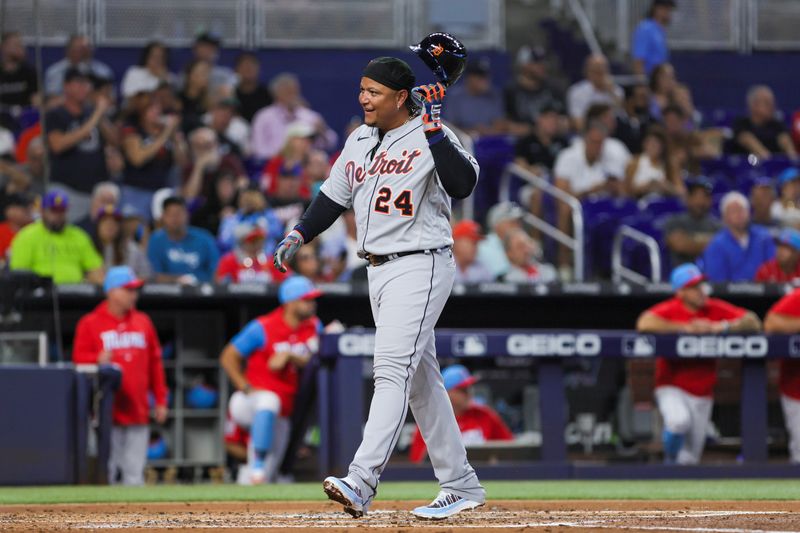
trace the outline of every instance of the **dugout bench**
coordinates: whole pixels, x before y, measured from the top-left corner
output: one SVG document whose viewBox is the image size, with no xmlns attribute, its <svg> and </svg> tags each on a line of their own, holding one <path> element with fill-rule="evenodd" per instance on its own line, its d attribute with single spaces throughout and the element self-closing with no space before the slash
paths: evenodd
<svg viewBox="0 0 800 533">
<path fill-rule="evenodd" d="M 657 335 L 615 330 L 446 330 L 436 331 L 437 356 L 458 358 L 533 357 L 538 359 L 539 406 L 542 438 L 539 461 L 475 467 L 483 477 L 509 479 L 556 478 L 800 477 L 800 465 L 767 464 L 767 384 L 766 361 L 773 358 L 800 357 L 800 335 Z M 568 463 L 564 433 L 567 417 L 562 361 L 567 358 L 652 358 L 658 356 L 678 358 L 734 358 L 742 361 L 740 428 L 741 426 L 741 464 L 683 466 L 646 464 L 592 466 Z M 374 330 L 356 329 L 322 337 L 320 356 L 322 363 L 318 379 L 318 405 L 321 435 L 320 474 L 344 473 L 359 444 L 366 415 L 362 383 L 362 358 L 373 356 Z M 384 479 L 429 479 L 431 468 L 389 465 L 384 475 Z"/>
</svg>

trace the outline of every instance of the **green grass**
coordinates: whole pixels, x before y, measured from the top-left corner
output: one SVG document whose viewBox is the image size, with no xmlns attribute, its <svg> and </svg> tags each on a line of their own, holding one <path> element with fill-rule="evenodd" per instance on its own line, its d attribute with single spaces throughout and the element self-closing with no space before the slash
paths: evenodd
<svg viewBox="0 0 800 533">
<path fill-rule="evenodd" d="M 489 499 L 572 500 L 605 499 L 658 500 L 800 500 L 800 480 L 727 480 L 593 481 L 571 480 L 567 481 L 484 482 Z M 62 486 L 54 487 L 0 487 L 0 504 L 102 503 L 123 502 L 244 501 L 278 501 L 325 500 L 320 483 L 298 483 L 288 485 L 245 487 L 233 485 L 184 485 L 136 487 Z M 389 482 L 381 484 L 379 500 L 424 500 L 434 497 L 437 491 L 437 484 L 430 482 Z"/>
</svg>

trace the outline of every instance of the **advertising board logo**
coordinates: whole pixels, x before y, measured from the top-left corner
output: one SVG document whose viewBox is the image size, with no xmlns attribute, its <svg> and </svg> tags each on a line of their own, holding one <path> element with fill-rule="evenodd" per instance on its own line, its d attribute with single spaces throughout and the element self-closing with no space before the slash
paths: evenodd
<svg viewBox="0 0 800 533">
<path fill-rule="evenodd" d="M 338 351 L 341 356 L 366 356 L 373 355 L 374 351 L 374 334 L 357 334 L 347 333 L 339 336 L 338 341 Z"/>
<path fill-rule="evenodd" d="M 460 356 L 482 356 L 487 354 L 488 342 L 486 336 L 482 334 L 457 334 L 452 336 L 452 349 L 453 355 Z"/>
<path fill-rule="evenodd" d="M 631 335 L 623 337 L 622 342 L 622 353 L 625 355 L 640 357 L 649 357 L 655 355 L 655 337 L 648 335 Z"/>
<path fill-rule="evenodd" d="M 755 358 L 765 357 L 768 351 L 768 342 L 765 336 L 710 336 L 680 336 L 677 340 L 676 351 L 679 357 L 727 357 L 738 358 L 742 357 Z"/>
<path fill-rule="evenodd" d="M 602 342 L 599 335 L 587 333 L 583 334 L 565 334 L 514 334 L 509 336 L 507 340 L 507 352 L 513 356 L 597 356 L 600 352 Z"/>
</svg>

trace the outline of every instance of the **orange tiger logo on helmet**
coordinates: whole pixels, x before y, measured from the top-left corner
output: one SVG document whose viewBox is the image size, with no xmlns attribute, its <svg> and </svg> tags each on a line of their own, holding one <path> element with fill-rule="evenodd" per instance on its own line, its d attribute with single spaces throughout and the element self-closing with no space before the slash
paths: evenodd
<svg viewBox="0 0 800 533">
<path fill-rule="evenodd" d="M 444 47 L 441 45 L 433 45 L 431 49 L 431 54 L 435 57 L 437 57 L 441 55 L 444 51 Z"/>
</svg>

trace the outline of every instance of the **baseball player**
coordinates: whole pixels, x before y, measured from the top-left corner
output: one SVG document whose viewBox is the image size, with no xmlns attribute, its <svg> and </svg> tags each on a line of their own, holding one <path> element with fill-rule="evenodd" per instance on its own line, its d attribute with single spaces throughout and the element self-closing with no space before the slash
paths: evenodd
<svg viewBox="0 0 800 533">
<path fill-rule="evenodd" d="M 103 283 L 107 299 L 78 322 L 74 341 L 73 360 L 76 364 L 117 364 L 122 372 L 121 385 L 115 396 L 109 465 L 109 480 L 112 484 L 120 481 L 126 485 L 140 485 L 144 483 L 144 471 L 149 441 L 148 392 L 152 392 L 155 400 L 155 420 L 162 424 L 167 418 L 167 390 L 161 356 L 161 348 L 154 326 L 147 315 L 134 309 L 142 282 L 127 265 L 110 268 Z"/>
<path fill-rule="evenodd" d="M 215 280 L 219 283 L 259 283 L 276 284 L 285 280 L 289 274 L 278 271 L 267 254 L 263 252 L 264 243 L 267 235 L 266 231 L 259 225 L 252 222 L 242 222 L 235 229 L 237 244 L 235 249 L 222 256 L 217 266 Z"/>
<path fill-rule="evenodd" d="M 409 66 L 402 59 L 381 56 L 369 62 L 362 74 L 358 100 L 364 111 L 364 123 L 351 134 L 322 188 L 299 222 L 275 250 L 275 265 L 282 270 L 295 251 L 327 228 L 350 206 L 355 212 L 359 255 L 367 260 L 370 299 L 376 327 L 374 362 L 374 393 L 362 440 L 345 478 L 326 477 L 322 486 L 329 498 L 344 505 L 344 510 L 354 517 L 363 517 L 376 493 L 379 479 L 396 444 L 409 406 L 424 437 L 441 491 L 429 505 L 416 508 L 413 513 L 420 518 L 439 519 L 483 505 L 486 494 L 469 462 L 442 378 L 435 352 L 434 327 L 454 285 L 455 264 L 451 249 L 450 198 L 466 198 L 477 184 L 478 163 L 462 148 L 457 139 L 440 121 L 445 88 L 442 84 L 422 86 L 413 90 L 422 95 L 421 113 L 410 98 L 416 80 Z"/>
<path fill-rule="evenodd" d="M 792 463 L 800 463 L 800 360 L 784 358 L 780 360 L 779 386 L 784 416 L 784 420 L 789 436 L 789 447 L 790 459 Z M 768 312 L 765 318 L 764 327 L 766 333 L 794 335 L 800 333 L 800 289 L 796 289 L 779 300 Z"/>
<path fill-rule="evenodd" d="M 716 382 L 716 359 L 678 359 L 658 358 L 656 362 L 655 379 L 655 396 L 664 426 L 662 437 L 665 463 L 696 464 L 700 461 L 713 406 L 713 389 Z M 760 319 L 752 312 L 718 299 L 708 297 L 704 276 L 696 265 L 687 263 L 679 266 L 672 271 L 670 280 L 675 296 L 650 308 L 641 314 L 637 322 L 637 330 L 642 332 L 661 333 L 718 334 L 729 332 L 748 332 L 761 330 Z"/>
<path fill-rule="evenodd" d="M 249 430 L 248 468 L 251 484 L 273 482 L 289 440 L 291 415 L 299 380 L 299 368 L 304 367 L 318 348 L 321 323 L 316 316 L 316 298 L 322 294 L 308 279 L 300 276 L 292 276 L 280 285 L 278 295 L 281 306 L 269 313 L 253 320 L 225 346 L 220 358 L 221 364 L 236 389 L 229 400 L 229 411 L 234 422 Z M 246 359 L 246 370 L 242 372 L 242 361 Z"/>
<path fill-rule="evenodd" d="M 457 364 L 450 366 L 443 370 L 442 374 L 445 387 L 448 393 L 457 422 L 465 445 L 478 444 L 488 441 L 509 441 L 514 439 L 512 432 L 495 411 L 490 407 L 473 402 L 470 388 L 478 379 L 470 374 L 467 368 L 462 365 Z M 408 458 L 415 463 L 422 462 L 426 455 L 426 444 L 418 427 L 412 439 Z"/>
</svg>

